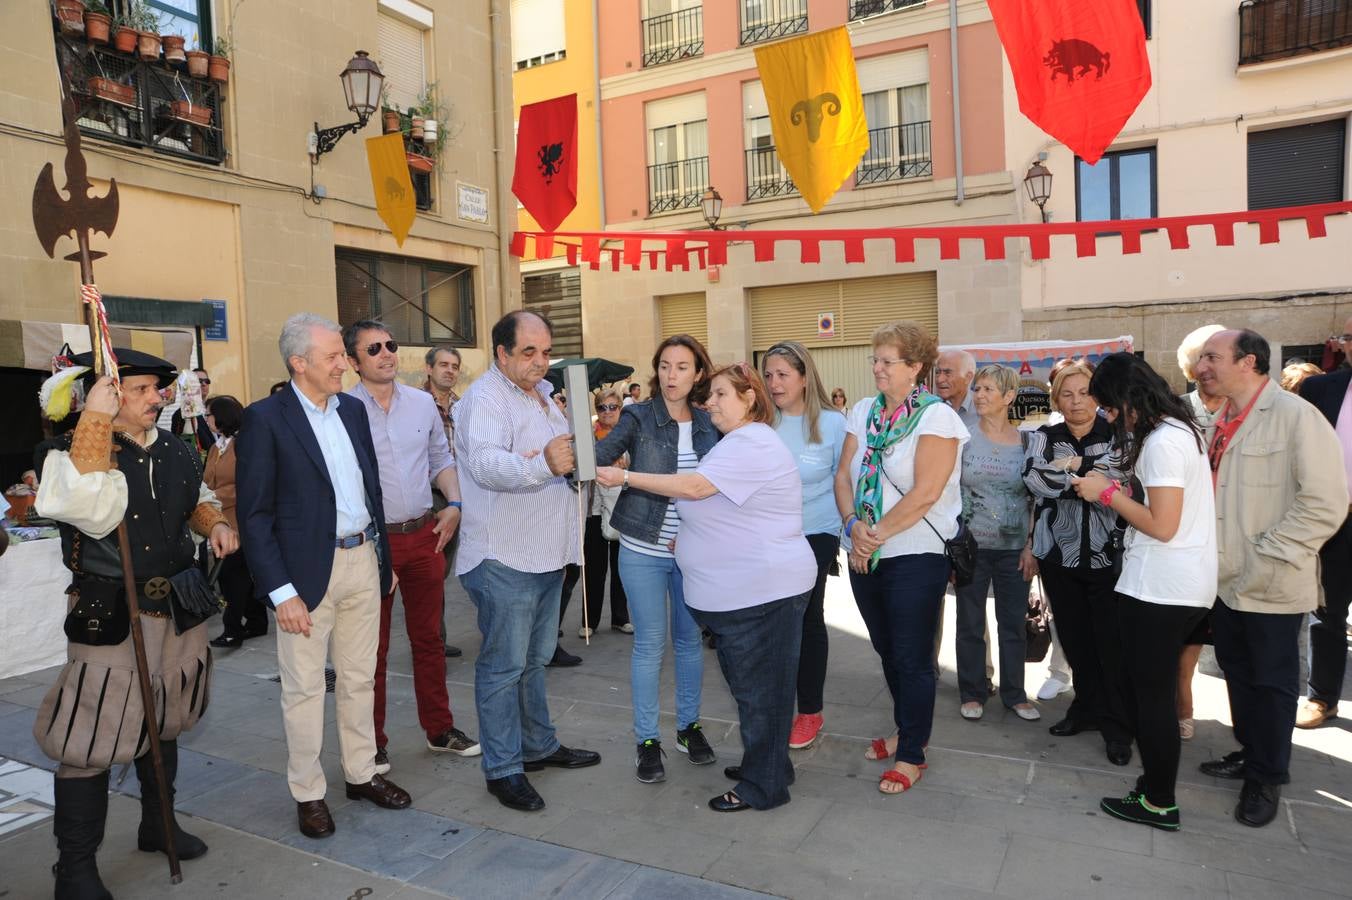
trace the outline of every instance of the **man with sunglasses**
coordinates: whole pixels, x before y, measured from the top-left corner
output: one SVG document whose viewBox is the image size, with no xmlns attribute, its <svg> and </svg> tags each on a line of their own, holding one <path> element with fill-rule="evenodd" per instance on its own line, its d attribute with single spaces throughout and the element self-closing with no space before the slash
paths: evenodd
<svg viewBox="0 0 1352 900">
<path fill-rule="evenodd" d="M 456 470 L 436 404 L 429 394 L 398 381 L 398 344 L 381 322 L 363 319 L 346 327 L 343 336 L 346 352 L 361 380 L 347 393 L 365 406 L 378 467 L 391 557 L 405 611 L 405 625 L 411 648 L 418 717 L 429 750 L 473 757 L 481 752 L 478 743 L 455 727 L 446 684 L 445 656 L 440 632 L 444 606 L 445 559 L 442 552 L 460 523 L 461 502 Z M 383 774 L 390 769 L 385 731 L 386 679 L 394 591 L 383 596 L 375 675 L 374 715 L 377 771 Z M 433 514 L 432 483 L 449 502 L 445 508 Z"/>
</svg>

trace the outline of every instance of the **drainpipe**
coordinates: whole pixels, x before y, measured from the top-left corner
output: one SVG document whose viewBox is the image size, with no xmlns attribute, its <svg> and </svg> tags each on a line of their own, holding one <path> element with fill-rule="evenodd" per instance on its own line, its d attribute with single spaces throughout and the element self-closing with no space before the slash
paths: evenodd
<svg viewBox="0 0 1352 900">
<path fill-rule="evenodd" d="M 494 164 L 496 187 L 498 223 L 498 260 L 499 308 L 486 317 L 494 321 L 508 310 L 514 281 L 509 248 L 510 228 L 515 226 L 516 213 L 511 192 L 510 167 L 505 165 L 503 156 L 514 143 L 510 126 L 510 117 L 503 112 L 503 103 L 512 104 L 511 71 L 501 65 L 501 48 L 509 42 L 504 23 L 503 0 L 490 0 L 490 59 L 492 75 L 492 96 L 494 120 Z"/>
<path fill-rule="evenodd" d="M 594 86 L 594 119 L 596 135 L 597 157 L 597 185 L 599 208 L 599 228 L 604 231 L 606 224 L 606 201 L 602 147 L 602 126 L 600 74 L 599 59 L 600 55 L 599 32 L 599 0 L 593 0 L 593 46 Z"/>
<path fill-rule="evenodd" d="M 954 146 L 955 150 L 955 169 L 956 191 L 954 201 L 959 207 L 965 199 L 962 127 L 961 122 L 960 87 L 958 45 L 958 0 L 948 0 L 950 28 L 950 51 Z"/>
</svg>

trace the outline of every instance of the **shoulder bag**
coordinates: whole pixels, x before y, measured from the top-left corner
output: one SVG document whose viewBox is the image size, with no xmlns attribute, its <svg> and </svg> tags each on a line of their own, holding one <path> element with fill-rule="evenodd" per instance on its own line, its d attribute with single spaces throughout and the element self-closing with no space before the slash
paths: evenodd
<svg viewBox="0 0 1352 900">
<path fill-rule="evenodd" d="M 958 531 L 952 539 L 944 539 L 925 515 L 922 519 L 941 541 L 944 547 L 944 553 L 952 569 L 955 586 L 962 587 L 970 584 L 974 576 L 978 546 L 975 538 L 959 517 L 958 522 Z M 902 498 L 906 495 L 896 484 L 886 470 L 884 465 L 880 464 L 879 470 Z"/>
</svg>

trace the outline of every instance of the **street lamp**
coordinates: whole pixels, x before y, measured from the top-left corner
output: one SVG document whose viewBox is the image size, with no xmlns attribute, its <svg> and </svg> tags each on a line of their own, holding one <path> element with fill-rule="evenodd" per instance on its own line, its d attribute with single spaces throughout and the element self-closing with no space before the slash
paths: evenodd
<svg viewBox="0 0 1352 900">
<path fill-rule="evenodd" d="M 1022 181 L 1029 199 L 1038 206 L 1041 214 L 1042 221 L 1046 223 L 1048 219 L 1045 207 L 1051 193 L 1053 178 L 1052 174 L 1042 163 L 1041 157 L 1028 171 Z"/>
<path fill-rule="evenodd" d="M 721 226 L 717 224 L 721 214 L 723 200 L 716 188 L 710 187 L 702 194 L 700 202 L 703 216 L 710 229 L 717 231 L 725 230 L 727 226 Z"/>
<path fill-rule="evenodd" d="M 317 161 L 318 157 L 334 148 L 342 136 L 350 132 L 354 133 L 364 127 L 373 113 L 379 108 L 384 76 L 374 61 L 370 60 L 367 51 L 358 50 L 340 75 L 348 109 L 358 116 L 358 121 L 330 128 L 321 129 L 316 121 L 314 128 L 314 139 L 311 145 L 311 161 Z"/>
</svg>

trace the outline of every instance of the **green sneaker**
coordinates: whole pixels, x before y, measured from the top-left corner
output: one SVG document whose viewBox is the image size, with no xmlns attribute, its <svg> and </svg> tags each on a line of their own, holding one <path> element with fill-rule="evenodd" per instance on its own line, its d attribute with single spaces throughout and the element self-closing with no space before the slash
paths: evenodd
<svg viewBox="0 0 1352 900">
<path fill-rule="evenodd" d="M 691 763 L 697 765 L 706 765 L 716 762 L 716 755 L 702 732 L 702 726 L 697 722 L 693 722 L 685 728 L 677 731 L 677 750 L 687 754 Z"/>
<path fill-rule="evenodd" d="M 1121 820 L 1143 824 L 1166 831 L 1178 831 L 1180 827 L 1180 817 L 1178 805 L 1160 809 L 1149 806 L 1143 795 L 1133 789 L 1123 798 L 1102 798 L 1100 805 L 1102 810 Z"/>
</svg>

